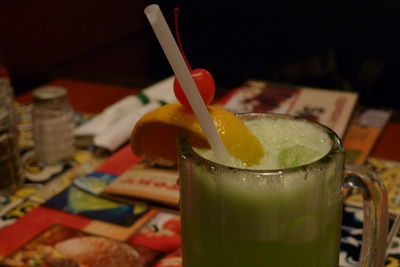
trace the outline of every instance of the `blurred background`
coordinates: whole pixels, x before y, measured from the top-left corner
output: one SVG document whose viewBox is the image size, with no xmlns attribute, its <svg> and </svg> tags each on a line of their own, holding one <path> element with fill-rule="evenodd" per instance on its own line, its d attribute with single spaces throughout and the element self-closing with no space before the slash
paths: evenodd
<svg viewBox="0 0 400 267">
<path fill-rule="evenodd" d="M 172 71 L 142 11 L 149 4 L 158 3 L 173 31 L 173 7 L 180 7 L 179 24 L 184 50 L 193 68 L 201 67 L 209 70 L 214 76 L 218 89 L 217 94 L 221 95 L 250 78 L 262 79 L 276 82 L 360 92 L 360 104 L 376 107 L 400 108 L 398 77 L 400 77 L 398 31 L 395 26 L 399 24 L 400 4 L 394 0 L 346 1 L 342 0 L 310 1 L 283 0 L 278 2 L 272 1 L 219 1 L 205 0 L 201 1 L 183 0 L 178 1 L 118 0 L 110 1 L 96 0 L 0 0 L 0 59 L 10 70 L 16 95 L 56 78 L 69 78 L 125 85 L 140 88 L 171 75 Z"/>
</svg>

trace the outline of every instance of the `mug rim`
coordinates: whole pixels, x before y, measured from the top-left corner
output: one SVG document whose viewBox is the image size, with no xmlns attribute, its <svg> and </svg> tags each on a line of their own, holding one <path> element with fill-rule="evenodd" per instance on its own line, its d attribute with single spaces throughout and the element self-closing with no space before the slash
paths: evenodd
<svg viewBox="0 0 400 267">
<path fill-rule="evenodd" d="M 318 159 L 309 163 L 293 167 L 287 168 L 266 169 L 260 168 L 256 168 L 236 167 L 227 165 L 213 161 L 202 156 L 194 150 L 186 136 L 181 136 L 178 141 L 179 151 L 179 158 L 190 155 L 193 160 L 207 164 L 209 166 L 220 169 L 226 169 L 230 171 L 243 171 L 257 173 L 276 175 L 277 174 L 297 172 L 331 160 L 336 155 L 339 153 L 344 152 L 344 147 L 341 138 L 330 128 L 316 121 L 309 120 L 302 117 L 279 113 L 261 112 L 245 112 L 243 113 L 236 113 L 234 114 L 240 118 L 246 117 L 249 118 L 253 117 L 257 118 L 261 117 L 270 117 L 303 122 L 311 124 L 323 130 L 329 137 L 332 141 L 332 145 L 329 151 L 325 155 Z"/>
</svg>

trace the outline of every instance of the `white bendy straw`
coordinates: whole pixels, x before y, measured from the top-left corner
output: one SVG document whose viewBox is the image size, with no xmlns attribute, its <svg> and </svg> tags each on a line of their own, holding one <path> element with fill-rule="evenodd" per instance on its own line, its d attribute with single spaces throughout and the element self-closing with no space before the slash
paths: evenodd
<svg viewBox="0 0 400 267">
<path fill-rule="evenodd" d="M 200 124 L 201 127 L 217 159 L 225 162 L 228 158 L 228 153 L 220 137 L 202 98 L 183 57 L 174 38 L 162 13 L 159 6 L 157 4 L 153 4 L 146 7 L 144 11 L 167 58 L 179 82 L 182 86 L 185 95 L 188 100 L 191 107 Z"/>
</svg>

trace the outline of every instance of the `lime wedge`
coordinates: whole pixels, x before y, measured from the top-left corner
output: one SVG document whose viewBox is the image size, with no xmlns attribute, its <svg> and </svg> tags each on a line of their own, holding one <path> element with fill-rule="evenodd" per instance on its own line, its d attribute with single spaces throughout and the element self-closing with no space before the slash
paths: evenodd
<svg viewBox="0 0 400 267">
<path fill-rule="evenodd" d="M 314 161 L 319 158 L 320 154 L 320 153 L 312 149 L 299 144 L 296 144 L 296 145 L 282 149 L 282 150 L 279 155 L 278 162 L 279 166 L 282 168 L 288 168 L 300 166 Z"/>
</svg>

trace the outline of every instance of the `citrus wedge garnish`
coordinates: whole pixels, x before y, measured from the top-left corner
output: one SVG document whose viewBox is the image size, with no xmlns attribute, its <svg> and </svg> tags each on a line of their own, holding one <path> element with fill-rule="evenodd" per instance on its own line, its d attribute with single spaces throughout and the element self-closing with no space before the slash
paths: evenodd
<svg viewBox="0 0 400 267">
<path fill-rule="evenodd" d="M 132 150 L 137 156 L 144 156 L 151 161 L 163 161 L 177 162 L 178 156 L 176 143 L 178 137 L 183 134 L 188 134 L 192 145 L 196 147 L 207 147 L 209 146 L 203 131 L 193 112 L 189 111 L 180 104 L 169 104 L 160 107 L 144 115 L 136 124 L 132 132 L 130 139 Z M 240 160 L 248 165 L 258 164 L 265 152 L 260 142 L 248 129 L 242 121 L 232 113 L 216 106 L 207 106 L 213 121 L 220 136 L 228 152 L 235 158 Z"/>
</svg>

